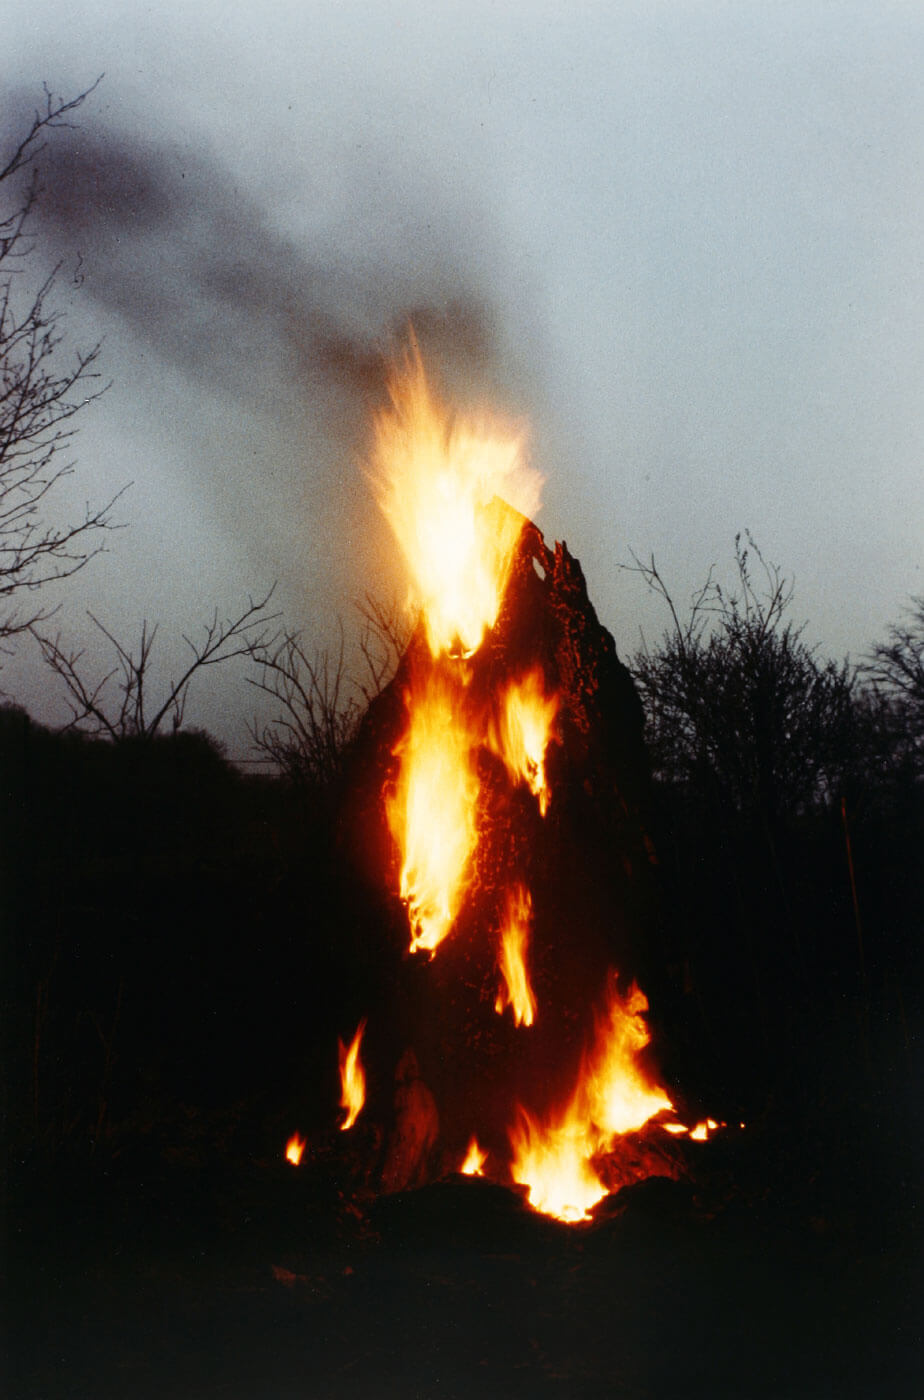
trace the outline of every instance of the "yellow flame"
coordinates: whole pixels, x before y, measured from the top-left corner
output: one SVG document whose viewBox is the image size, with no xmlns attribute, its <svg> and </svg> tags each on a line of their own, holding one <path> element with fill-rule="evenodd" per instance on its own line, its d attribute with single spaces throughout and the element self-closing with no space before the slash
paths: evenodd
<svg viewBox="0 0 924 1400">
<path fill-rule="evenodd" d="M 710 1135 L 716 1131 L 728 1125 L 710 1118 L 696 1124 L 692 1130 L 683 1124 L 673 1122 L 660 1124 L 664 1131 L 676 1135 L 687 1134 L 694 1142 L 707 1141 Z"/>
<path fill-rule="evenodd" d="M 559 1121 L 542 1123 L 520 1106 L 518 1123 L 510 1135 L 515 1157 L 511 1169 L 514 1181 L 529 1187 L 528 1200 L 533 1209 L 571 1224 L 588 1218 L 590 1210 L 608 1193 L 591 1164 L 594 1137 L 581 1117 L 579 1109 L 572 1103 Z"/>
<path fill-rule="evenodd" d="M 528 890 L 520 883 L 508 892 L 502 929 L 499 965 L 506 987 L 499 989 L 494 1008 L 500 1015 L 507 1004 L 511 1006 L 516 1025 L 532 1026 L 537 1008 L 526 965 L 526 953 L 532 916 L 532 901 Z"/>
<path fill-rule="evenodd" d="M 298 1133 L 294 1133 L 286 1145 L 285 1157 L 288 1162 L 295 1166 L 299 1165 L 306 1145 L 306 1141 L 300 1137 Z"/>
<path fill-rule="evenodd" d="M 588 1218 L 591 1208 L 608 1192 L 592 1163 L 593 1159 L 611 1146 L 616 1136 L 639 1129 L 652 1115 L 673 1106 L 663 1090 L 648 1085 L 638 1064 L 638 1054 L 651 1039 L 643 1015 L 649 1003 L 634 983 L 624 999 L 619 996 L 613 979 L 606 1014 L 596 1021 L 593 1049 L 584 1057 L 574 1092 L 563 1113 L 542 1123 L 521 1108 L 518 1123 L 511 1134 L 513 1180 L 529 1187 L 529 1202 L 535 1209 L 570 1223 Z"/>
<path fill-rule="evenodd" d="M 609 992 L 607 1013 L 596 1023 L 595 1048 L 587 1067 L 583 1091 L 589 1116 L 606 1138 L 637 1130 L 655 1114 L 674 1107 L 664 1090 L 650 1085 L 639 1068 L 638 1057 L 650 1041 L 650 1033 L 644 1016 L 648 1009 L 648 999 L 634 982 L 623 1000 L 612 981 Z"/>
<path fill-rule="evenodd" d="M 348 1049 L 338 1038 L 338 1053 L 341 1083 L 341 1107 L 346 1110 L 346 1119 L 341 1125 L 341 1130 L 345 1131 L 353 1126 L 365 1102 L 365 1075 L 359 1055 L 360 1046 L 366 1023 L 365 1017 L 360 1023 Z"/>
<path fill-rule="evenodd" d="M 545 694 L 541 669 L 535 668 L 518 681 L 511 683 L 507 688 L 502 701 L 500 722 L 490 735 L 491 748 L 503 759 L 514 782 L 525 782 L 538 800 L 541 814 L 546 815 L 549 799 L 545 770 L 545 754 L 558 706 L 558 696 Z"/>
<path fill-rule="evenodd" d="M 417 344 L 412 338 L 410 349 L 390 376 L 389 405 L 376 416 L 370 477 L 381 508 L 397 539 L 410 573 L 414 598 L 422 609 L 431 654 L 473 654 L 498 615 L 513 552 L 526 517 L 538 510 L 542 479 L 526 462 L 522 437 L 495 425 L 457 420 L 437 398 L 428 384 Z M 516 508 L 512 511 L 488 509 L 496 496 Z"/>
<path fill-rule="evenodd" d="M 470 1141 L 465 1159 L 460 1169 L 461 1174 L 483 1176 L 483 1168 L 488 1154 L 479 1147 L 476 1137 L 474 1135 Z"/>
<path fill-rule="evenodd" d="M 409 726 L 396 751 L 400 763 L 396 787 L 385 802 L 389 826 L 401 853 L 400 894 L 407 907 L 411 931 L 411 952 L 420 949 L 432 953 L 448 933 L 459 910 L 470 858 L 476 843 L 475 809 L 479 785 L 473 768 L 469 736 L 461 717 L 460 695 L 435 672 L 408 701 L 410 711 Z"/>
</svg>

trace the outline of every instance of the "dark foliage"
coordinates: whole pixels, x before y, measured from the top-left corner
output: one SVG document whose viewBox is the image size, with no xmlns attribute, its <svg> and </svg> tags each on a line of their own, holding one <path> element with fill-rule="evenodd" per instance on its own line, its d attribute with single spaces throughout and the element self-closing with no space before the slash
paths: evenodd
<svg viewBox="0 0 924 1400">
<path fill-rule="evenodd" d="M 746 547 L 738 537 L 735 544 L 737 589 L 726 593 L 711 575 L 694 599 L 688 617 L 682 620 L 653 561 L 636 567 L 671 608 L 672 625 L 656 648 L 636 653 L 632 666 L 646 709 L 646 732 L 656 776 L 663 786 L 686 789 L 694 803 L 705 803 L 728 823 L 744 821 L 753 827 L 775 827 L 782 821 L 826 808 L 833 793 L 839 793 L 858 750 L 853 676 L 847 664 L 823 660 L 804 640 L 804 629 L 787 618 L 793 588 L 776 566 L 766 564 L 750 537 Z M 754 559 L 764 582 L 754 578 Z"/>
<path fill-rule="evenodd" d="M 886 688 L 883 650 L 879 688 L 866 686 L 848 666 L 823 659 L 787 616 L 793 589 L 777 567 L 766 563 L 751 539 L 735 547 L 737 588 L 727 593 L 711 574 L 683 617 L 653 561 L 634 566 L 668 606 L 672 623 L 659 644 L 634 656 L 632 664 L 646 710 L 646 732 L 655 770 L 656 830 L 664 896 L 662 957 L 654 961 L 670 1067 L 679 1081 L 724 1096 L 728 1114 L 752 1115 L 773 1102 L 779 1111 L 807 1115 L 841 1111 L 845 1085 L 852 1084 L 855 1101 L 869 1104 L 891 1079 L 908 1083 L 922 1022 L 918 937 L 922 910 L 918 852 L 924 832 L 919 767 L 921 731 L 903 695 Z M 895 634 L 891 640 L 907 658 L 912 645 Z"/>
<path fill-rule="evenodd" d="M 907 608 L 905 620 L 890 627 L 887 640 L 875 646 L 863 666 L 863 671 L 892 722 L 893 740 L 891 747 L 901 755 L 905 764 L 914 768 L 918 776 L 924 776 L 924 597 L 914 597 Z M 905 741 L 902 749 L 900 737 L 903 732 Z"/>
<path fill-rule="evenodd" d="M 8 1042 L 10 1140 L 19 1154 L 107 1157 L 149 1144 L 157 1151 L 180 1151 L 207 1109 L 233 1115 L 242 1103 L 258 1122 L 280 1102 L 336 1113 L 336 1037 L 347 1029 L 337 1011 L 370 991 L 350 912 L 356 898 L 336 864 L 331 826 L 280 782 L 240 775 L 206 736 L 194 733 L 106 742 L 76 733 L 52 734 L 16 708 L 0 709 L 0 771 L 3 775 L 0 875 L 4 896 L 3 1023 Z"/>
</svg>

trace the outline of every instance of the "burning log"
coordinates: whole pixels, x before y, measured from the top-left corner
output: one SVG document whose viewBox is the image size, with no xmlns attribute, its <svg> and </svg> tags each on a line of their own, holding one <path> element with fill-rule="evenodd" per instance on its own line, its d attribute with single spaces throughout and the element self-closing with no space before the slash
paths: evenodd
<svg viewBox="0 0 924 1400">
<path fill-rule="evenodd" d="M 517 506 L 536 508 L 539 481 L 522 460 L 520 440 L 451 420 L 430 393 L 419 357 L 413 353 L 392 388 L 392 405 L 376 422 L 375 488 L 408 563 L 422 613 L 393 681 L 369 708 L 354 749 L 343 827 L 359 868 L 394 901 L 380 905 L 381 920 L 404 945 L 397 974 L 405 1046 L 382 1185 L 393 1190 L 433 1175 L 438 1139 L 443 1170 L 458 1170 L 474 1137 L 493 1169 L 530 1184 L 541 1129 L 580 1147 L 581 1168 L 599 1198 L 608 1189 L 590 1164 L 615 1138 L 671 1104 L 645 1062 L 647 1002 L 634 985 L 641 959 L 644 904 L 652 857 L 644 816 L 648 777 L 639 698 L 589 600 L 581 567 L 561 542 L 552 549 Z M 596 1083 L 616 1041 L 623 1116 L 613 1113 L 617 1089 Z M 590 1199 L 585 1191 L 573 1211 L 582 1215 Z"/>
</svg>

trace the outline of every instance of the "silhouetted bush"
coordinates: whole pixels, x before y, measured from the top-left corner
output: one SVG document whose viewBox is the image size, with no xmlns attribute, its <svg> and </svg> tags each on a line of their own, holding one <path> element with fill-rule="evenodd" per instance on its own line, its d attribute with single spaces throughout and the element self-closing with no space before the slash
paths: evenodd
<svg viewBox="0 0 924 1400">
<path fill-rule="evenodd" d="M 727 1094 L 730 1111 L 752 1112 L 772 1100 L 812 1104 L 852 1077 L 858 1095 L 870 1095 L 893 1069 L 910 1069 L 914 1034 L 922 1019 L 918 954 L 921 896 L 918 855 L 922 833 L 921 732 L 906 695 L 893 686 L 865 684 L 854 668 L 822 658 L 788 617 L 793 587 L 749 540 L 735 540 L 736 588 L 726 592 L 711 574 L 682 617 L 653 562 L 635 565 L 668 606 L 672 622 L 658 645 L 638 652 L 630 663 L 644 703 L 654 772 L 655 838 L 662 870 L 665 979 L 663 1016 L 675 1074 Z"/>
</svg>

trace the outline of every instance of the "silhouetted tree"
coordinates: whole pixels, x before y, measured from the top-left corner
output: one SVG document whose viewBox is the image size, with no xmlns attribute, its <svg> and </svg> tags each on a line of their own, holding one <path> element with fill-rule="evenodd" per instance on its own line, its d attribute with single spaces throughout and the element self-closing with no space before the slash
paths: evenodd
<svg viewBox="0 0 924 1400">
<path fill-rule="evenodd" d="M 255 749 L 300 789 L 329 790 L 341 773 L 344 756 L 370 700 L 380 693 L 395 670 L 410 636 L 411 626 L 395 605 L 384 605 L 368 597 L 359 609 L 364 623 L 358 646 L 365 670 L 359 678 L 346 674 L 343 629 L 335 656 L 325 650 L 309 656 L 301 633 L 284 629 L 268 640 L 257 637 L 248 650 L 257 672 L 248 680 L 276 702 L 275 713 L 267 720 L 254 720 L 249 727 Z"/>
<path fill-rule="evenodd" d="M 274 589 L 270 590 L 259 602 L 250 598 L 246 607 L 234 618 L 219 621 L 217 609 L 199 640 L 183 635 L 191 658 L 178 677 L 162 682 L 152 700 L 151 656 L 158 629 L 143 623 L 137 647 L 131 649 L 114 637 L 92 613 L 87 615 L 110 644 L 115 665 L 102 676 L 88 676 L 82 666 L 83 650 L 67 650 L 60 636 L 51 637 L 31 628 L 48 666 L 64 684 L 72 714 L 68 727 L 113 740 L 154 737 L 168 721 L 174 734 L 182 728 L 190 685 L 204 669 L 251 653 L 253 647 L 264 644 L 265 629 L 274 619 L 265 612 Z"/>
<path fill-rule="evenodd" d="M 646 734 L 657 778 L 666 786 L 688 788 L 731 816 L 774 825 L 785 815 L 795 816 L 822 805 L 838 794 L 854 750 L 855 677 L 847 664 L 822 659 L 803 639 L 804 627 L 786 619 L 794 589 L 777 566 L 767 562 L 749 535 L 743 544 L 740 534 L 735 541 L 737 586 L 727 592 L 710 572 L 683 619 L 655 562 L 635 562 L 634 569 L 668 606 L 672 623 L 656 647 L 639 650 L 630 663 L 646 709 Z"/>
<path fill-rule="evenodd" d="M 50 615 L 45 604 L 24 600 L 51 582 L 71 577 L 102 549 L 102 534 L 112 526 L 111 512 L 117 495 L 101 506 L 87 505 L 82 516 L 62 523 L 52 512 L 56 490 L 75 465 L 63 457 L 74 434 L 73 417 L 105 390 L 97 384 L 99 343 L 62 361 L 62 315 L 50 306 L 57 268 L 46 275 L 32 291 L 20 291 L 34 246 L 29 237 L 30 220 L 42 192 L 40 158 L 49 132 L 71 125 L 68 120 L 95 88 L 96 84 L 69 102 L 55 97 L 46 89 L 44 105 L 0 169 L 0 579 L 0 641 L 21 632 Z"/>
<path fill-rule="evenodd" d="M 919 773 L 924 763 L 924 596 L 913 597 L 907 612 L 907 621 L 889 627 L 888 640 L 875 646 L 862 666 L 863 673 L 875 690 L 883 708 L 892 719 L 897 741 L 902 742 L 906 758 Z"/>
</svg>

